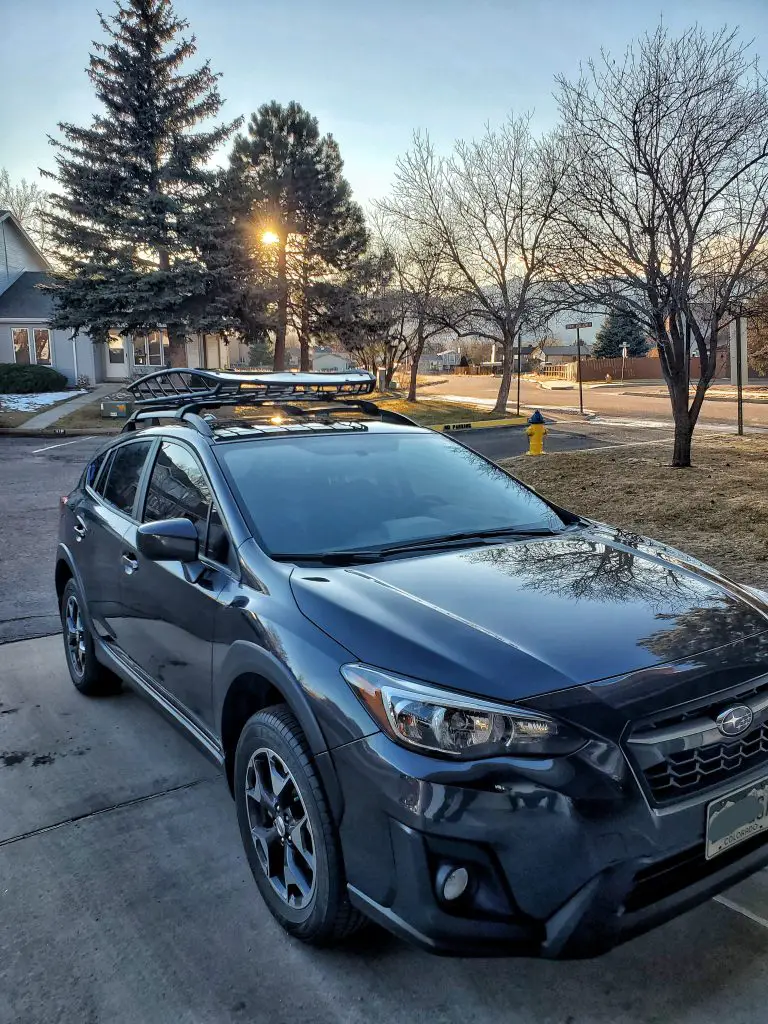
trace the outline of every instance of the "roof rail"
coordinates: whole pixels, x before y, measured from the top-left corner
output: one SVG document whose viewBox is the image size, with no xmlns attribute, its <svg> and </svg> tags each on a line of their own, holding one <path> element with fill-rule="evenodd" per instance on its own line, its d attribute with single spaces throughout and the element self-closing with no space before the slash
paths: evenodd
<svg viewBox="0 0 768 1024">
<path fill-rule="evenodd" d="M 307 373 L 295 372 L 233 373 L 200 369 L 170 368 L 145 375 L 126 387 L 132 393 L 136 406 L 146 409 L 154 407 L 168 409 L 185 408 L 192 412 L 194 407 L 226 405 L 247 405 L 288 400 L 312 401 L 367 395 L 375 390 L 375 379 L 366 371 L 350 371 L 342 373 Z"/>
</svg>

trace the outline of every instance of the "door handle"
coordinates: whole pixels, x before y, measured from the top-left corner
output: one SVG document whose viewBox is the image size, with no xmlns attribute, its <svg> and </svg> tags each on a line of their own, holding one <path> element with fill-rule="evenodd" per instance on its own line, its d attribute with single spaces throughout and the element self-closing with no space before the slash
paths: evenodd
<svg viewBox="0 0 768 1024">
<path fill-rule="evenodd" d="M 85 536 L 87 532 L 87 527 L 80 517 L 77 517 L 73 530 L 76 536 L 78 541 L 81 541 Z"/>
<path fill-rule="evenodd" d="M 122 553 L 121 560 L 126 574 L 130 575 L 137 571 L 139 567 L 138 561 L 131 555 L 127 553 Z"/>
</svg>

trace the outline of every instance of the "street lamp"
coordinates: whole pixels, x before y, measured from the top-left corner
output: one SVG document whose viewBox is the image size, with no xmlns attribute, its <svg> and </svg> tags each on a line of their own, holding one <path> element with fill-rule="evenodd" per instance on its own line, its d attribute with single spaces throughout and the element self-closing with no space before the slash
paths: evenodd
<svg viewBox="0 0 768 1024">
<path fill-rule="evenodd" d="M 279 243 L 280 237 L 277 233 L 270 229 L 268 229 L 263 232 L 261 239 L 262 243 L 266 245 L 274 245 Z"/>
</svg>

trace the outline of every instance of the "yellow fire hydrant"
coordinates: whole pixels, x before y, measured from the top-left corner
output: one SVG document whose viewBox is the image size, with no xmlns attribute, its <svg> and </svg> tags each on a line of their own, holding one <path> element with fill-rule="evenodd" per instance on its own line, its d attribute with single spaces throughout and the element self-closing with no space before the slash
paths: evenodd
<svg viewBox="0 0 768 1024">
<path fill-rule="evenodd" d="M 525 454 L 531 456 L 536 456 L 544 454 L 543 447 L 544 438 L 548 432 L 540 411 L 536 410 L 528 420 L 529 425 L 525 431 L 529 439 L 529 449 Z"/>
</svg>

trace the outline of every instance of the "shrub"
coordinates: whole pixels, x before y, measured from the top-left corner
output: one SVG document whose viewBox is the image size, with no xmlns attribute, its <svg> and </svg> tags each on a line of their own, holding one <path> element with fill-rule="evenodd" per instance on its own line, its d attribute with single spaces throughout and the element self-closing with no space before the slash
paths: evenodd
<svg viewBox="0 0 768 1024">
<path fill-rule="evenodd" d="M 63 390 L 67 384 L 67 380 L 64 375 L 50 367 L 40 365 L 0 364 L 0 394 L 23 394 L 40 393 Z"/>
</svg>

